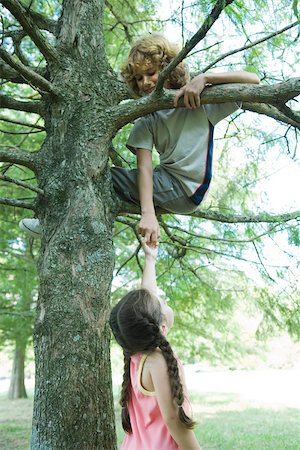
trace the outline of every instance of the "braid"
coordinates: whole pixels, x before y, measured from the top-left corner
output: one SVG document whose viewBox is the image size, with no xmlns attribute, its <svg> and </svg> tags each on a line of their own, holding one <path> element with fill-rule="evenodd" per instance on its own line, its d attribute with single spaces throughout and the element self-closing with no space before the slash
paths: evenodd
<svg viewBox="0 0 300 450">
<path fill-rule="evenodd" d="M 161 350 L 166 361 L 170 382 L 172 397 L 178 406 L 178 411 L 179 419 L 183 424 L 186 428 L 191 429 L 197 424 L 189 417 L 186 414 L 183 407 L 184 399 L 184 394 L 182 385 L 179 374 L 178 364 L 171 347 L 169 343 L 163 335 L 161 335 L 159 344 L 158 345 Z"/>
<path fill-rule="evenodd" d="M 120 403 L 122 409 L 121 414 L 122 425 L 125 432 L 131 433 L 132 431 L 129 413 L 128 404 L 130 397 L 130 355 L 124 351 L 124 369 Z"/>
</svg>

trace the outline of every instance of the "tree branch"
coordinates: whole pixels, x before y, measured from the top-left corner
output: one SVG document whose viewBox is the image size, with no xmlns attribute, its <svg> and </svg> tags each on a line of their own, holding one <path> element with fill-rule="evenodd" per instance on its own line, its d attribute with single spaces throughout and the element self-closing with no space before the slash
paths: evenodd
<svg viewBox="0 0 300 450">
<path fill-rule="evenodd" d="M 210 14 L 208 15 L 200 29 L 197 31 L 191 39 L 187 41 L 185 45 L 175 58 L 171 61 L 169 65 L 160 73 L 157 85 L 155 91 L 160 92 L 163 88 L 164 81 L 166 80 L 169 75 L 174 69 L 188 54 L 205 36 L 214 23 L 219 17 L 221 13 L 229 4 L 233 3 L 234 0 L 218 0 L 215 5 Z"/>
<path fill-rule="evenodd" d="M 42 102 L 40 101 L 23 102 L 23 101 L 16 100 L 8 96 L 0 95 L 0 107 L 27 112 L 35 113 L 41 115 L 42 115 Z"/>
<path fill-rule="evenodd" d="M 21 84 L 25 83 L 28 84 L 28 82 L 22 77 L 18 71 L 14 69 L 3 61 L 1 59 L 0 61 L 0 78 L 15 83 Z M 46 69 L 44 68 L 36 68 L 35 67 L 34 72 L 44 78 L 45 78 Z"/>
<path fill-rule="evenodd" d="M 290 80 L 280 83 L 268 86 L 264 85 L 239 84 L 239 83 L 232 84 L 214 85 L 205 88 L 201 94 L 201 104 L 220 103 L 242 101 L 245 108 L 251 110 L 251 105 L 266 104 L 277 105 L 281 105 L 300 94 L 300 78 L 291 78 Z M 164 90 L 160 93 L 154 92 L 149 96 L 145 96 L 137 100 L 132 100 L 119 105 L 111 110 L 112 124 L 117 130 L 132 121 L 141 116 L 160 110 L 174 108 L 173 103 L 175 92 L 171 90 Z M 300 129 L 300 125 L 291 119 L 288 123 Z M 268 108 L 269 114 L 275 111 L 275 106 Z M 180 98 L 179 106 L 184 107 L 183 98 Z M 287 123 L 287 116 L 285 116 L 285 123 Z M 284 118 L 282 112 L 280 117 Z"/>
<path fill-rule="evenodd" d="M 55 36 L 57 36 L 59 32 L 59 22 L 49 19 L 41 14 L 34 11 L 30 9 L 26 9 L 27 12 L 34 22 L 36 26 L 40 29 L 49 31 L 49 32 Z"/>
<path fill-rule="evenodd" d="M 115 18 L 117 21 L 118 24 L 119 22 L 122 26 L 124 30 L 125 35 L 128 42 L 131 43 L 132 41 L 132 37 L 129 31 L 128 23 L 123 19 L 122 18 L 120 14 L 116 11 L 108 0 L 106 0 L 105 3 L 111 13 Z"/>
<path fill-rule="evenodd" d="M 0 174 L 0 180 L 2 180 L 6 182 L 12 183 L 35 192 L 41 195 L 44 195 L 44 191 L 41 189 L 26 182 Z"/>
<path fill-rule="evenodd" d="M 0 161 L 3 162 L 9 162 L 14 164 L 18 164 L 22 165 L 31 169 L 32 171 L 37 172 L 37 166 L 36 157 L 35 153 L 28 152 L 17 150 L 16 149 L 13 151 L 9 150 L 0 150 Z"/>
<path fill-rule="evenodd" d="M 202 219 L 215 221 L 225 223 L 281 223 L 300 218 L 300 210 L 289 213 L 283 214 L 272 214 L 265 212 L 255 215 L 225 214 L 221 212 L 215 211 L 203 210 L 199 210 L 187 215 L 187 216 L 196 217 Z M 136 214 L 140 214 L 140 209 L 138 205 L 136 205 L 122 201 L 119 208 L 119 215 Z M 170 214 L 170 213 L 159 208 L 156 211 L 157 215 L 166 214 Z"/>
<path fill-rule="evenodd" d="M 0 121 L 5 121 L 3 122 L 11 123 L 27 127 L 34 128 L 38 129 L 42 131 L 45 131 L 45 127 L 42 126 L 37 124 L 34 124 L 26 122 L 14 120 L 0 115 Z"/>
<path fill-rule="evenodd" d="M 242 102 L 242 109 L 265 115 L 282 122 L 288 125 L 292 125 L 296 128 L 300 129 L 300 116 L 298 113 L 298 120 L 296 121 L 286 115 L 283 111 L 279 110 L 276 106 L 262 103 Z M 297 113 L 292 113 L 296 116 L 297 116 Z"/>
<path fill-rule="evenodd" d="M 57 92 L 54 88 L 52 84 L 47 80 L 19 61 L 11 56 L 7 51 L 0 47 L 0 57 L 8 64 L 14 69 L 22 75 L 30 84 L 39 89 L 43 92 L 48 92 L 53 94 L 57 94 Z"/>
<path fill-rule="evenodd" d="M 11 199 L 3 197 L 0 197 L 0 204 L 6 205 L 9 206 L 18 207 L 35 211 L 35 207 L 34 203 L 25 201 L 23 200 L 15 199 Z"/>
<path fill-rule="evenodd" d="M 4 7 L 8 9 L 11 13 L 18 21 L 39 49 L 44 56 L 46 60 L 58 60 L 58 55 L 54 48 L 48 43 L 36 25 L 33 16 L 29 14 L 26 8 L 17 0 L 1 0 Z"/>
<path fill-rule="evenodd" d="M 299 20 L 290 25 L 285 27 L 280 30 L 277 31 L 269 34 L 264 37 L 253 42 L 252 43 L 239 48 L 235 49 L 223 54 L 203 69 L 203 73 L 204 73 L 219 62 L 227 57 L 242 51 L 246 50 L 266 41 L 278 35 L 283 33 L 299 24 Z"/>
</svg>

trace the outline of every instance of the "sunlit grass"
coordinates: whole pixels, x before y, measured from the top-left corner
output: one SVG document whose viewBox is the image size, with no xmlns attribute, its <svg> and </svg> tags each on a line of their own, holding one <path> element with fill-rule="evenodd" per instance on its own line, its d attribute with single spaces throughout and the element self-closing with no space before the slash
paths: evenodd
<svg viewBox="0 0 300 450">
<path fill-rule="evenodd" d="M 295 408 L 273 407 L 269 404 L 256 406 L 254 402 L 246 401 L 237 394 L 229 393 L 212 392 L 203 394 L 191 393 L 191 398 L 194 414 L 198 424 L 195 431 L 198 440 L 203 450 L 298 450 L 300 446 L 300 412 Z M 33 399 L 30 391 L 30 398 L 25 400 L 9 401 L 4 394 L 0 395 L 0 450 L 29 450 L 32 409 Z M 117 425 L 118 447 L 119 449 L 124 435 L 120 421 L 120 408 L 118 404 L 118 398 L 115 398 Z"/>
</svg>

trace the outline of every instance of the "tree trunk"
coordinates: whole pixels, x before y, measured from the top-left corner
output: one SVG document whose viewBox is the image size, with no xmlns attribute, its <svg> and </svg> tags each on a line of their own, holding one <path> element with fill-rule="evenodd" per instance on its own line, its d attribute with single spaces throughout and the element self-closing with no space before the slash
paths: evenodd
<svg viewBox="0 0 300 450">
<path fill-rule="evenodd" d="M 65 2 L 61 31 L 57 47 L 60 52 L 60 65 L 48 64 L 51 82 L 58 87 L 60 95 L 44 97 L 44 114 L 47 137 L 41 150 L 37 156 L 38 165 L 37 176 L 45 195 L 40 197 L 37 204 L 37 214 L 43 229 L 39 268 L 40 285 L 34 336 L 36 367 L 36 377 L 31 449 L 36 450 L 46 449 L 115 450 L 116 445 L 110 362 L 110 332 L 108 324 L 110 305 L 110 290 L 114 264 L 112 233 L 113 224 L 117 211 L 116 198 L 112 188 L 110 174 L 107 164 L 109 150 L 113 133 L 111 124 L 109 107 L 118 102 L 109 68 L 106 63 L 104 51 L 98 45 L 103 36 L 87 35 L 86 31 L 98 33 L 103 2 L 97 1 L 88 2 Z M 76 38 L 81 28 L 83 39 Z"/>
<path fill-rule="evenodd" d="M 14 357 L 11 376 L 10 381 L 10 385 L 8 393 L 8 397 L 10 400 L 14 400 L 22 398 L 27 398 L 27 395 L 25 387 L 24 378 L 25 352 L 26 354 L 26 343 L 21 342 L 16 340 L 15 348 Z"/>
<path fill-rule="evenodd" d="M 80 98 L 54 103 L 50 107 L 50 114 L 47 119 L 52 129 L 40 153 L 40 184 L 47 195 L 39 200 L 38 213 L 43 229 L 42 249 L 39 264 L 40 287 L 34 336 L 36 364 L 36 382 L 31 449 L 76 449 L 85 450 L 100 449 L 111 450 L 116 449 L 110 363 L 110 332 L 108 326 L 108 319 L 110 300 L 110 289 L 114 264 L 114 254 L 112 242 L 112 230 L 115 213 L 107 159 L 110 137 L 109 131 L 105 128 L 108 118 L 104 120 L 102 130 L 93 128 L 95 110 L 89 106 L 84 108 Z"/>
</svg>

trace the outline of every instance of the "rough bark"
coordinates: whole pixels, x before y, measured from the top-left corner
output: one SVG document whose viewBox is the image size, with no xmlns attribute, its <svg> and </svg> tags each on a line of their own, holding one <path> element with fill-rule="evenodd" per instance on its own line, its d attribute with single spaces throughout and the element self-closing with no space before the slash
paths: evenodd
<svg viewBox="0 0 300 450">
<path fill-rule="evenodd" d="M 8 397 L 10 400 L 14 400 L 23 398 L 27 398 L 27 395 L 25 387 L 24 376 L 25 354 L 26 352 L 26 343 L 17 340 L 15 344 L 14 358 L 13 363 L 10 381 L 10 385 L 8 393 Z"/>
<path fill-rule="evenodd" d="M 43 228 L 43 235 L 39 265 L 40 286 L 34 337 L 36 365 L 36 382 L 31 446 L 33 450 L 42 449 L 107 449 L 112 450 L 116 448 L 110 364 L 110 334 L 107 321 L 110 302 L 110 289 L 114 263 L 112 231 L 116 211 L 107 163 L 112 133 L 107 106 L 118 102 L 114 87 L 110 81 L 110 70 L 106 62 L 104 53 L 99 52 L 98 43 L 103 41 L 100 21 L 103 3 L 98 1 L 93 2 L 65 1 L 61 30 L 57 47 L 60 53 L 60 65 L 50 64 L 48 68 L 52 85 L 58 87 L 62 95 L 45 97 L 45 124 L 47 131 L 47 138 L 38 156 L 37 173 L 39 184 L 46 195 L 38 198 L 36 211 Z"/>
</svg>

